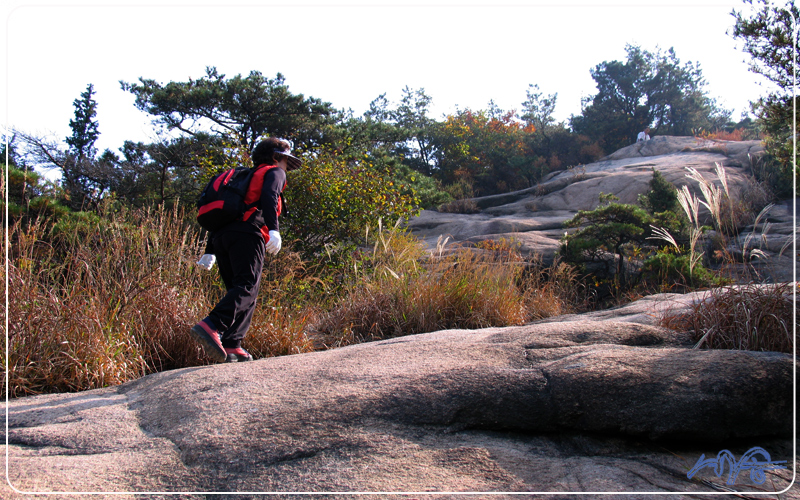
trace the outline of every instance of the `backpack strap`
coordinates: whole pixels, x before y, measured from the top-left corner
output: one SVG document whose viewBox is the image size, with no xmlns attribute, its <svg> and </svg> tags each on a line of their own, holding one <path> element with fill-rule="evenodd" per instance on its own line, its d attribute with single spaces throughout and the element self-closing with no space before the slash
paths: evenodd
<svg viewBox="0 0 800 500">
<path fill-rule="evenodd" d="M 264 178 L 268 171 L 274 168 L 280 168 L 276 165 L 269 165 L 263 164 L 256 168 L 249 185 L 244 201 L 247 208 L 241 220 L 245 221 L 258 209 L 258 205 L 260 201 Z M 278 212 L 279 216 L 282 211 L 283 197 L 282 193 L 286 186 L 285 182 L 281 190 L 277 213 Z"/>
</svg>

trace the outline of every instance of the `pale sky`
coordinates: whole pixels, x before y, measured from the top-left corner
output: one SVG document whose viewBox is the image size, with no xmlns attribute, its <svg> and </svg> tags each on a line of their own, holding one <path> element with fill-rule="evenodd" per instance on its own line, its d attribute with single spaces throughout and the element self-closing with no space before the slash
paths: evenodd
<svg viewBox="0 0 800 500">
<path fill-rule="evenodd" d="M 64 1 L 5 0 L 5 76 L 1 116 L 5 124 L 31 133 L 66 138 L 74 111 L 73 102 L 90 82 L 95 85 L 100 135 L 97 148 L 117 150 L 125 139 L 147 141 L 156 139 L 149 116 L 133 107 L 133 95 L 120 89 L 119 81 L 136 82 L 140 76 L 164 83 L 202 77 L 208 65 L 229 76 L 257 70 L 270 77 L 282 72 L 291 92 L 316 97 L 359 115 L 383 92 L 391 102 L 399 101 L 403 87 L 423 88 L 433 101 L 433 119 L 460 109 L 486 109 L 491 98 L 502 110 L 519 109 L 529 84 L 538 84 L 544 94 L 558 94 L 555 116 L 560 121 L 580 112 L 580 98 L 597 92 L 589 70 L 603 61 L 625 60 L 625 44 L 636 44 L 649 51 L 673 48 L 681 62 L 699 62 L 710 94 L 737 119 L 770 87 L 760 76 L 750 72 L 740 43 L 727 34 L 733 23 L 732 10 L 750 9 L 742 0 L 573 2 L 499 0 L 495 2 L 437 0 L 432 3 L 402 0 L 292 3 L 275 1 L 237 0 L 223 6 L 221 2 L 171 0 L 168 7 L 135 0 L 72 3 Z"/>
</svg>

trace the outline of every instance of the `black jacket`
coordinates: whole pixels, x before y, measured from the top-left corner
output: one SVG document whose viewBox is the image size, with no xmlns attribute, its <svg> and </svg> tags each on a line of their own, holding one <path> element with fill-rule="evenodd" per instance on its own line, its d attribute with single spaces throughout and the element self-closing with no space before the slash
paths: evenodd
<svg viewBox="0 0 800 500">
<path fill-rule="evenodd" d="M 281 167 L 267 169 L 263 176 L 263 182 L 255 176 L 251 184 L 252 191 L 248 191 L 248 198 L 258 198 L 256 208 L 245 213 L 244 220 L 234 222 L 209 235 L 205 253 L 214 254 L 212 239 L 218 234 L 229 231 L 243 232 L 261 234 L 265 242 L 269 239 L 268 233 L 270 230 L 279 231 L 279 216 L 285 212 L 285 202 L 282 192 L 286 185 L 286 173 Z M 260 193 L 255 190 L 260 182 L 261 185 Z"/>
</svg>

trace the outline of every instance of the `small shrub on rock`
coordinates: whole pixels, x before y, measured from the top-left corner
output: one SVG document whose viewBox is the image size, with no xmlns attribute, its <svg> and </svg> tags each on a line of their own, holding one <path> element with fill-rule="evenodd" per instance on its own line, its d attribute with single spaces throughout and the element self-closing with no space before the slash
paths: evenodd
<svg viewBox="0 0 800 500">
<path fill-rule="evenodd" d="M 463 199 L 459 200 L 455 200 L 451 202 L 443 204 L 438 207 L 438 212 L 451 213 L 470 214 L 479 213 L 480 209 L 474 200 L 470 199 Z"/>
<path fill-rule="evenodd" d="M 715 283 L 718 279 L 706 268 L 699 262 L 692 266 L 690 255 L 680 255 L 667 251 L 659 251 L 644 261 L 642 269 L 642 280 L 646 287 L 654 287 L 661 292 L 669 292 L 682 293 L 694 289 L 705 287 Z"/>
</svg>

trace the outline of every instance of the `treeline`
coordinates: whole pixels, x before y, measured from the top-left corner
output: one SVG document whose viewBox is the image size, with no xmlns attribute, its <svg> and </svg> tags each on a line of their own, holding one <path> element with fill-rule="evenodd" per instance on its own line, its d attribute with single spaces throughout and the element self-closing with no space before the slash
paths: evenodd
<svg viewBox="0 0 800 500">
<path fill-rule="evenodd" d="M 320 99 L 293 93 L 280 73 L 271 79 L 257 71 L 229 77 L 210 67 L 200 79 L 163 83 L 143 77 L 136 82 L 119 82 L 135 99 L 135 106 L 153 117 L 153 125 L 172 133 L 153 143 L 127 141 L 117 150 L 96 151 L 95 144 L 99 135 L 93 84 L 74 101 L 75 117 L 70 122 L 72 134 L 61 143 L 18 131 L 11 137 L 9 155 L 13 170 L 10 179 L 11 215 L 36 209 L 81 211 L 109 200 L 133 207 L 192 203 L 209 178 L 221 169 L 248 162 L 248 153 L 259 139 L 268 136 L 289 137 L 308 162 L 302 174 L 309 178 L 289 185 L 304 185 L 305 192 L 296 193 L 301 206 L 287 217 L 288 225 L 321 217 L 333 221 L 355 214 L 349 206 L 357 206 L 369 217 L 391 223 L 422 208 L 438 208 L 454 201 L 532 187 L 551 172 L 590 162 L 634 142 L 638 132 L 649 126 L 651 134 L 721 136 L 742 139 L 763 138 L 774 164 L 773 184 L 785 190 L 792 171 L 790 149 L 792 142 L 791 59 L 786 57 L 794 48 L 790 22 L 797 9 L 792 2 L 782 9 L 763 3 L 750 18 L 735 12 L 734 34 L 754 58 L 753 69 L 775 82 L 781 90 L 752 104 L 757 119 L 744 118 L 737 122 L 709 96 L 699 63 L 682 63 L 672 49 L 650 51 L 629 44 L 624 61 L 604 61 L 590 70 L 598 91 L 584 100 L 581 113 L 559 123 L 554 117 L 558 94 L 545 94 L 532 83 L 518 109 L 504 110 L 491 101 L 484 110 L 464 109 L 438 119 L 431 116 L 432 98 L 421 89 L 404 88 L 397 103 L 380 94 L 360 117 Z M 33 165 L 45 165 L 61 170 L 61 182 L 54 186 L 35 179 Z M 323 201 L 304 199 L 310 191 Z"/>
<path fill-rule="evenodd" d="M 423 208 L 432 208 L 454 199 L 493 194 L 533 186 L 551 171 L 590 162 L 634 141 L 637 133 L 649 125 L 653 134 L 689 135 L 701 132 L 745 127 L 750 135 L 755 135 L 751 122 L 731 123 L 730 112 L 719 108 L 707 93 L 699 65 L 680 62 L 673 50 L 650 52 L 635 46 L 627 46 L 627 61 L 602 62 L 591 71 L 599 92 L 585 101 L 582 113 L 566 122 L 557 122 L 553 116 L 558 94 L 543 94 L 536 85 L 530 85 L 519 110 L 501 110 L 491 101 L 484 110 L 464 109 L 438 120 L 430 115 L 432 100 L 423 89 L 403 88 L 400 102 L 390 102 L 384 94 L 376 98 L 361 117 L 334 107 L 331 103 L 291 92 L 282 74 L 270 79 L 258 72 L 228 77 L 209 67 L 201 78 L 163 84 L 143 77 L 137 82 L 121 82 L 121 87 L 135 95 L 135 107 L 152 115 L 154 125 L 182 133 L 151 144 L 127 141 L 116 151 L 97 152 L 94 145 L 99 136 L 93 85 L 74 101 L 75 117 L 70 123 L 73 134 L 61 145 L 19 131 L 12 139 L 11 159 L 19 168 L 41 163 L 61 170 L 62 201 L 71 208 L 80 209 L 110 195 L 135 206 L 172 203 L 191 199 L 211 173 L 238 158 L 237 149 L 248 152 L 260 138 L 271 135 L 291 138 L 302 153 L 315 156 L 322 150 L 335 153 L 347 162 L 366 162 L 374 167 L 388 170 L 397 185 L 414 192 Z"/>
</svg>

